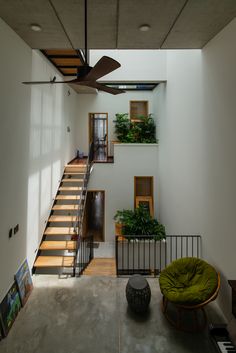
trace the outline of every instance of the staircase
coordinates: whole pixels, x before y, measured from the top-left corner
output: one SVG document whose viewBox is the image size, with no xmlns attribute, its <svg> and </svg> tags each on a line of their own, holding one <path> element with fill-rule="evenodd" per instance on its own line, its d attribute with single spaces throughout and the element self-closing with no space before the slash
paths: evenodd
<svg viewBox="0 0 236 353">
<path fill-rule="evenodd" d="M 33 273 L 40 274 L 66 274 L 75 276 L 82 273 L 93 256 L 93 246 L 91 237 L 85 239 L 82 235 L 82 224 L 87 191 L 87 186 L 91 169 L 92 161 L 89 157 L 86 165 L 78 164 L 69 164 L 65 166 L 64 173 L 49 217 L 47 223 L 34 265 L 33 269 Z"/>
</svg>

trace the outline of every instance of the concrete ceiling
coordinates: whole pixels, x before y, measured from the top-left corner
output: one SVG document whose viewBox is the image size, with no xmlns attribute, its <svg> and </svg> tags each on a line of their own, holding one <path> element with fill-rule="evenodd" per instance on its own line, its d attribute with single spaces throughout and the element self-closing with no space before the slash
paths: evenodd
<svg viewBox="0 0 236 353">
<path fill-rule="evenodd" d="M 201 48 L 236 16 L 236 0 L 88 0 L 88 45 L 90 49 L 187 49 Z M 84 0 L 0 0 L 0 17 L 32 48 L 42 49 L 65 48 L 84 48 Z M 33 32 L 29 26 L 36 23 L 42 27 L 42 32 Z M 149 24 L 152 28 L 147 32 L 140 32 L 139 26 L 143 24 Z"/>
</svg>

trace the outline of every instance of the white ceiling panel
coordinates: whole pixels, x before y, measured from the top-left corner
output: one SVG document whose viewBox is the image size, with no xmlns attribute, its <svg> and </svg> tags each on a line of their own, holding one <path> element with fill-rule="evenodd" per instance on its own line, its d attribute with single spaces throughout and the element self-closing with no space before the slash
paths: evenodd
<svg viewBox="0 0 236 353">
<path fill-rule="evenodd" d="M 189 0 L 181 15 L 177 20 L 172 30 L 163 44 L 162 49 L 196 49 L 201 48 L 232 20 L 236 15 L 236 0 Z"/>
</svg>

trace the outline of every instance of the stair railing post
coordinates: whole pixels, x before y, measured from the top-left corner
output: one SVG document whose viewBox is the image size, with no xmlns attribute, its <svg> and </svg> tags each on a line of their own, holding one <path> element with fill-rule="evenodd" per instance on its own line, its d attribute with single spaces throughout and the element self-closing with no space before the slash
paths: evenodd
<svg viewBox="0 0 236 353">
<path fill-rule="evenodd" d="M 80 194 L 80 197 L 78 201 L 78 208 L 77 217 L 75 221 L 74 230 L 77 234 L 76 252 L 75 257 L 74 263 L 73 276 L 76 276 L 76 271 L 78 260 L 78 255 L 79 257 L 79 268 L 82 264 L 82 269 L 79 269 L 79 275 L 82 272 L 86 264 L 84 264 L 84 250 L 83 248 L 85 244 L 84 245 L 82 239 L 83 225 L 83 221 L 86 201 L 87 195 L 87 188 L 91 170 L 91 168 L 93 161 L 93 143 L 90 144 L 90 145 L 87 163 L 86 162 L 86 167 L 84 175 Z M 76 230 L 77 227 L 77 232 Z"/>
</svg>

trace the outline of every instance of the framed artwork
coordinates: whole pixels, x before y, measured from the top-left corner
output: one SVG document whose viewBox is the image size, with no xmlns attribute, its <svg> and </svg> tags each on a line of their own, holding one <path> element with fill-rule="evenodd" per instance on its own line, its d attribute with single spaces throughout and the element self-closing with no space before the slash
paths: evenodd
<svg viewBox="0 0 236 353">
<path fill-rule="evenodd" d="M 15 280 L 18 288 L 19 293 L 22 306 L 24 306 L 27 301 L 29 296 L 33 289 L 33 285 L 27 260 L 25 260 L 18 270 L 15 276 Z"/>
<path fill-rule="evenodd" d="M 0 305 L 0 318 L 1 324 L 3 331 L 4 336 L 8 336 L 7 335 L 17 316 L 21 308 L 21 304 L 20 297 L 18 292 L 16 283 L 14 282 L 7 294 L 3 300 Z"/>
<path fill-rule="evenodd" d="M 135 203 L 136 208 L 137 208 L 141 205 L 143 205 L 148 211 L 152 218 L 154 216 L 153 207 L 153 201 L 151 196 L 136 196 Z"/>
</svg>

